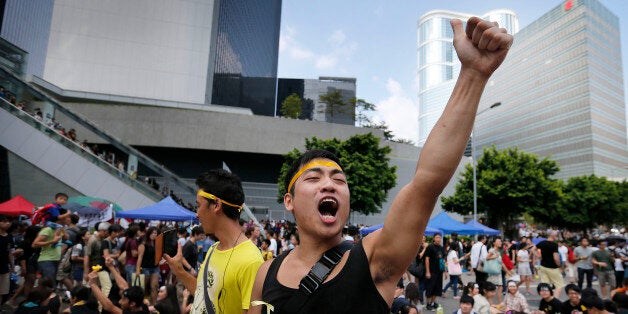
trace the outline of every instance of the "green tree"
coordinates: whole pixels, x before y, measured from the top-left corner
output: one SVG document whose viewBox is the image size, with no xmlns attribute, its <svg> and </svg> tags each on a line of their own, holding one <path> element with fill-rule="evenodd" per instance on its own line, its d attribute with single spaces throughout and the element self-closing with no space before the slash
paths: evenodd
<svg viewBox="0 0 628 314">
<path fill-rule="evenodd" d="M 380 212 L 380 207 L 386 200 L 388 191 L 396 184 L 396 166 L 390 166 L 388 156 L 392 149 L 388 146 L 380 147 L 380 139 L 370 133 L 363 135 L 355 135 L 344 141 L 336 139 L 321 140 L 315 137 L 306 140 L 306 149 L 325 149 L 335 154 L 340 160 L 346 173 L 351 195 L 351 210 L 365 214 L 372 214 Z M 285 160 L 281 168 L 278 182 L 279 188 L 277 201 L 281 203 L 286 192 L 283 182 L 292 163 L 303 154 L 299 150 L 295 149 L 284 156 Z"/>
<path fill-rule="evenodd" d="M 354 97 L 349 102 L 354 109 L 354 119 L 356 126 L 360 127 L 365 126 L 371 124 L 371 120 L 368 114 L 376 110 L 376 106 L 373 104 L 368 102 L 363 99 L 359 99 Z"/>
<path fill-rule="evenodd" d="M 298 119 L 301 115 L 303 111 L 302 106 L 302 99 L 295 93 L 293 93 L 284 100 L 281 105 L 281 112 L 284 117 L 295 119 Z"/>
<path fill-rule="evenodd" d="M 326 93 L 328 94 L 319 95 L 319 101 L 320 101 L 326 104 L 325 108 L 319 111 L 319 113 L 324 113 L 332 118 L 337 114 L 346 113 L 351 113 L 352 106 L 343 99 L 342 95 L 340 90 L 336 90 Z"/>
<path fill-rule="evenodd" d="M 618 225 L 628 226 L 628 181 L 624 180 L 624 181 L 616 183 L 618 192 L 620 196 L 619 202 L 616 207 L 616 211 L 620 214 L 616 221 Z"/>
<path fill-rule="evenodd" d="M 499 152 L 494 146 L 485 149 L 477 164 L 476 172 L 477 202 L 477 215 L 484 214 L 489 218 L 491 227 L 513 231 L 515 219 L 526 213 L 530 213 L 535 219 L 554 219 L 561 193 L 561 181 L 550 178 L 560 170 L 556 162 L 547 158 L 540 160 L 537 156 L 521 151 L 516 148 L 508 148 Z M 456 186 L 455 194 L 450 197 L 442 197 L 443 207 L 446 211 L 450 211 L 466 215 L 473 212 L 473 170 L 471 164 L 468 164 L 462 174 L 461 180 Z"/>
<path fill-rule="evenodd" d="M 585 230 L 592 227 L 603 224 L 608 226 L 618 222 L 624 214 L 621 210 L 621 197 L 619 193 L 619 185 L 615 182 L 610 181 L 603 177 L 598 177 L 594 175 L 587 176 L 573 177 L 569 179 L 563 189 L 564 194 L 559 212 L 563 226 L 573 230 Z"/>
</svg>

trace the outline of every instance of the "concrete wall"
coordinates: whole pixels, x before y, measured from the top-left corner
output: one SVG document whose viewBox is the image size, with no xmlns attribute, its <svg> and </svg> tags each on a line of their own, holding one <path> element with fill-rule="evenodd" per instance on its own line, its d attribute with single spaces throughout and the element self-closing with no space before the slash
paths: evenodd
<svg viewBox="0 0 628 314">
<path fill-rule="evenodd" d="M 98 125 L 111 134 L 121 139 L 128 145 L 204 149 L 240 152 L 254 152 L 264 154 L 284 154 L 295 148 L 304 149 L 305 138 L 316 137 L 323 139 L 333 138 L 346 139 L 357 134 L 365 134 L 371 132 L 381 138 L 383 133 L 378 130 L 321 122 L 297 120 L 277 117 L 255 116 L 210 111 L 146 106 L 103 104 L 63 103 L 70 109 L 81 114 Z M 399 144 L 391 146 L 406 158 L 409 150 L 418 151 L 415 146 Z M 100 142 L 86 130 L 77 128 L 80 139 L 87 139 L 91 142 Z M 66 129 L 74 128 L 69 121 L 59 120 Z"/>
</svg>

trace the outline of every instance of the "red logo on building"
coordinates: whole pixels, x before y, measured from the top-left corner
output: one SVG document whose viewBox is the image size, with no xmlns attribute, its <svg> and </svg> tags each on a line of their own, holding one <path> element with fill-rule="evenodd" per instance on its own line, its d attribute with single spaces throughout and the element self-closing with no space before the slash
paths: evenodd
<svg viewBox="0 0 628 314">
<path fill-rule="evenodd" d="M 564 8 L 565 12 L 566 11 L 570 10 L 573 6 L 573 2 L 574 1 L 570 0 L 566 2 Z"/>
</svg>

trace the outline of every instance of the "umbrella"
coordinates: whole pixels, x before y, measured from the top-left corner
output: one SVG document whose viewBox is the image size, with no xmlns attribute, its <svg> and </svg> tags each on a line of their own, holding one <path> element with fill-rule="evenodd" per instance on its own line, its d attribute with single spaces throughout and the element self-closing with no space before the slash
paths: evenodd
<svg viewBox="0 0 628 314">
<path fill-rule="evenodd" d="M 620 235 L 610 235 L 606 237 L 605 240 L 609 241 L 609 240 L 617 242 L 622 242 L 626 241 L 626 238 L 624 236 Z"/>
<path fill-rule="evenodd" d="M 381 224 L 365 228 L 364 227 L 361 231 L 361 235 L 364 236 L 375 231 L 380 229 L 383 227 L 383 223 Z M 443 231 L 439 229 L 435 228 L 427 227 L 426 228 L 424 235 L 428 236 L 432 236 L 437 233 L 442 235 Z"/>
<path fill-rule="evenodd" d="M 119 211 L 123 210 L 122 207 L 108 200 L 100 198 L 85 196 L 76 196 L 69 198 L 67 204 L 63 206 L 66 209 L 73 211 L 79 211 L 77 212 L 85 211 L 89 212 L 98 209 L 98 212 L 106 209 L 111 204 L 113 204 L 113 211 Z"/>
<path fill-rule="evenodd" d="M 538 237 L 534 237 L 536 238 L 532 238 L 531 241 L 532 241 L 534 245 L 536 245 L 541 242 L 545 240 L 546 240 L 546 238 Z"/>
</svg>

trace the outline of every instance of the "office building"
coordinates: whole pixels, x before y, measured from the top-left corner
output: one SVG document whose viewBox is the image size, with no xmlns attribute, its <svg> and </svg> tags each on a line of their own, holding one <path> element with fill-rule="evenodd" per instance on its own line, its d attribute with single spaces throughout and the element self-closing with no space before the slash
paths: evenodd
<svg viewBox="0 0 628 314">
<path fill-rule="evenodd" d="M 277 106 L 277 115 L 281 116 L 281 106 L 284 100 L 293 93 L 301 98 L 303 111 L 299 118 L 309 120 L 351 125 L 355 125 L 355 106 L 350 101 L 356 97 L 356 78 L 327 77 L 319 77 L 319 79 L 288 79 L 280 78 L 278 81 Z M 332 109 L 325 103 L 320 100 L 320 96 L 335 92 L 340 92 L 343 101 L 345 105 Z"/>
<path fill-rule="evenodd" d="M 273 116 L 276 90 L 278 49 L 281 13 L 281 0 L 261 1 L 229 0 L 163 0 L 144 2 L 119 0 L 103 1 L 66 1 L 62 0 L 30 1 L 8 0 L 2 2 L 3 16 L 0 33 L 3 38 L 28 52 L 29 58 L 27 73 L 57 87 L 61 98 L 75 98 L 125 102 L 166 106 L 195 105 L 216 105 L 248 108 L 255 114 Z"/>
<path fill-rule="evenodd" d="M 487 111 L 479 117 L 476 126 L 476 148 L 495 144 L 498 149 L 517 146 L 523 151 L 556 160 L 561 169 L 557 177 L 563 179 L 578 176 L 594 174 L 616 180 L 628 179 L 628 160 L 625 107 L 618 17 L 596 0 L 576 0 L 557 6 L 517 33 L 512 47 L 505 61 L 492 77 L 483 96 L 480 111 L 499 101 L 501 106 Z"/>
<path fill-rule="evenodd" d="M 451 19 L 460 19 L 465 21 L 473 15 L 469 14 L 439 10 L 428 12 L 421 17 L 418 23 L 418 78 L 419 88 L 418 97 L 419 111 L 418 124 L 419 128 L 418 141 L 419 147 L 424 144 L 431 130 L 442 113 L 452 91 L 460 69 L 460 63 L 457 57 L 452 43 L 453 35 L 450 24 Z M 511 34 L 515 33 L 519 30 L 518 19 L 514 12 L 503 9 L 491 11 L 483 15 L 482 18 L 497 22 Z"/>
</svg>

